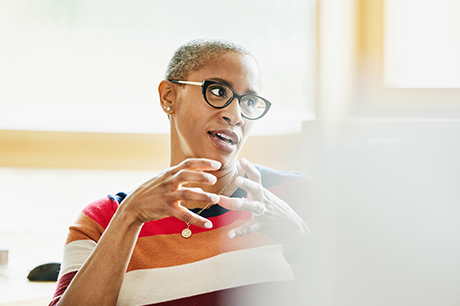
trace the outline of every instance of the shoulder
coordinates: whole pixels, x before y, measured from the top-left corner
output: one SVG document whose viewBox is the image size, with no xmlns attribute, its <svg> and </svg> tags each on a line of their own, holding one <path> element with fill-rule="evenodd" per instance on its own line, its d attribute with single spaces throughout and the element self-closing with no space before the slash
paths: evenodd
<svg viewBox="0 0 460 306">
<path fill-rule="evenodd" d="M 309 174 L 300 172 L 276 170 L 259 165 L 253 165 L 260 171 L 262 184 L 265 188 L 287 203 L 299 213 L 307 209 L 307 203 L 310 205 L 315 201 L 316 187 L 316 179 Z"/>
<path fill-rule="evenodd" d="M 260 173 L 261 177 L 262 184 L 265 188 L 269 188 L 286 184 L 288 185 L 293 184 L 301 184 L 306 181 L 310 180 L 314 180 L 312 176 L 306 173 L 293 171 L 288 171 L 278 170 L 267 167 L 260 165 L 254 164 L 254 165 Z"/>
<path fill-rule="evenodd" d="M 118 208 L 121 201 L 117 198 L 118 193 L 116 196 L 109 195 L 95 201 L 91 203 L 83 209 L 82 213 L 87 217 L 96 222 L 104 229 L 107 227 Z"/>
</svg>

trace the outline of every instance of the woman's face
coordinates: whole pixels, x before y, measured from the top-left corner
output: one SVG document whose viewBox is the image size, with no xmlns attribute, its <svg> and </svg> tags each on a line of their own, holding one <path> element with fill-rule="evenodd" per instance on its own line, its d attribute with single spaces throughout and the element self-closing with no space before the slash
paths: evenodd
<svg viewBox="0 0 460 306">
<path fill-rule="evenodd" d="M 234 99 L 230 105 L 222 109 L 216 109 L 207 104 L 202 94 L 202 87 L 193 85 L 183 85 L 173 84 L 176 88 L 176 94 L 171 115 L 171 164 L 176 164 L 187 158 L 207 158 L 220 161 L 225 169 L 236 162 L 239 153 L 255 122 L 242 117 L 238 100 Z M 254 59 L 250 56 L 233 53 L 228 53 L 211 62 L 203 69 L 190 73 L 186 81 L 202 82 L 204 80 L 213 80 L 228 84 L 238 94 L 258 94 L 261 88 L 259 69 Z"/>
</svg>

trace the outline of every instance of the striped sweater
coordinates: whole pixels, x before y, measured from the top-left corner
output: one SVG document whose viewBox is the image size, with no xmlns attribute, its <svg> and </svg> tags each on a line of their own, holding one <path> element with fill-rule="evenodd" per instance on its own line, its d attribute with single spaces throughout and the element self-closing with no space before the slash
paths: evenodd
<svg viewBox="0 0 460 306">
<path fill-rule="evenodd" d="M 234 239 L 228 238 L 228 231 L 242 225 L 251 219 L 251 213 L 246 211 L 228 211 L 217 204 L 202 212 L 202 216 L 211 220 L 213 224 L 213 229 L 205 229 L 191 225 L 192 236 L 186 239 L 181 236 L 181 232 L 186 226 L 184 221 L 171 217 L 145 223 L 140 232 L 118 298 L 117 305 L 255 305 L 264 300 L 264 305 L 274 302 L 269 293 L 277 292 L 275 288 L 280 288 L 294 279 L 293 273 L 283 254 L 283 247 L 279 242 L 258 232 Z M 115 196 L 108 196 L 92 203 L 82 211 L 70 229 L 64 250 L 64 257 L 56 290 L 50 305 L 56 305 L 77 272 L 96 247 L 99 240 L 126 194 L 120 192 Z M 302 205 L 302 199 L 292 195 L 303 190 L 303 186 L 310 177 L 300 173 L 274 170 L 260 166 L 256 166 L 261 173 L 263 186 L 290 204 Z M 231 197 L 245 197 L 247 192 L 238 188 Z"/>
</svg>

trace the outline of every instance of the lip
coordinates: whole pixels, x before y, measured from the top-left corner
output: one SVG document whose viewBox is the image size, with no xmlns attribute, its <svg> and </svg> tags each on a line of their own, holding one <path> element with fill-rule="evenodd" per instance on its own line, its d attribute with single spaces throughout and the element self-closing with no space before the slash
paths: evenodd
<svg viewBox="0 0 460 306">
<path fill-rule="evenodd" d="M 218 129 L 220 130 L 214 130 L 208 131 L 208 134 L 211 140 L 215 146 L 224 151 L 229 152 L 233 152 L 237 146 L 239 142 L 239 136 L 235 132 L 228 130 L 222 129 Z M 229 142 L 221 139 L 215 134 L 219 134 L 224 135 L 230 139 L 231 139 L 232 143 Z"/>
</svg>

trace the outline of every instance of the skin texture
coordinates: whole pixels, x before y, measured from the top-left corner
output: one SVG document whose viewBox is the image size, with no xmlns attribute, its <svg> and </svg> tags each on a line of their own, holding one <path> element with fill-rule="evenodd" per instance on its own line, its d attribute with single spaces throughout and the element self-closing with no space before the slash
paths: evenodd
<svg viewBox="0 0 460 306">
<path fill-rule="evenodd" d="M 142 184 L 127 196 L 115 214 L 94 251 L 77 274 L 60 301 L 58 305 L 115 305 L 124 276 L 140 230 L 144 222 L 171 216 L 201 227 L 212 228 L 212 222 L 192 212 L 186 208 L 203 207 L 210 203 L 217 203 L 229 209 L 250 211 L 256 214 L 252 220 L 241 227 L 230 232 L 229 236 L 236 239 L 254 231 L 260 231 L 281 241 L 284 245 L 286 251 L 294 250 L 305 242 L 310 232 L 308 228 L 298 215 L 283 201 L 262 187 L 259 172 L 245 160 L 238 161 L 237 157 L 255 122 L 243 118 L 236 100 L 224 109 L 215 109 L 205 102 L 199 86 L 174 84 L 168 81 L 162 81 L 158 87 L 162 109 L 170 115 L 171 131 L 171 146 L 170 167 L 155 177 Z M 188 80 L 200 82 L 206 79 L 213 79 L 227 83 L 239 94 L 258 94 L 261 88 L 259 69 L 254 59 L 250 56 L 230 52 L 200 70 L 189 73 Z M 208 131 L 226 131 L 238 136 L 238 143 L 230 148 L 217 145 Z M 248 199 L 228 198 L 238 186 L 248 191 Z M 226 190 L 222 196 L 216 195 L 229 181 L 236 172 L 239 176 Z M 243 177 L 246 172 L 248 179 Z"/>
</svg>

